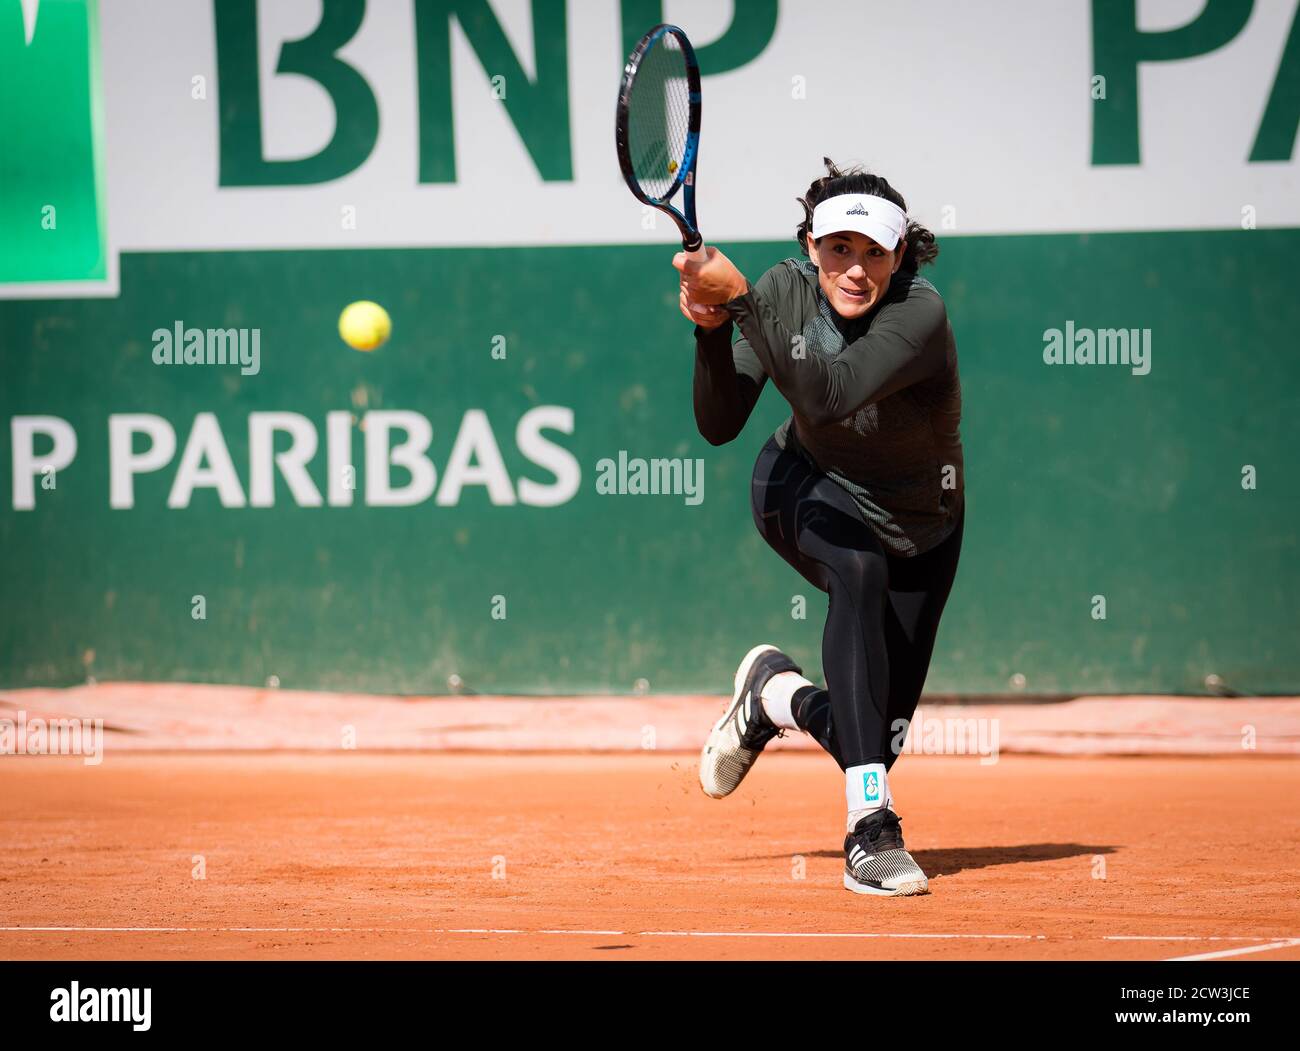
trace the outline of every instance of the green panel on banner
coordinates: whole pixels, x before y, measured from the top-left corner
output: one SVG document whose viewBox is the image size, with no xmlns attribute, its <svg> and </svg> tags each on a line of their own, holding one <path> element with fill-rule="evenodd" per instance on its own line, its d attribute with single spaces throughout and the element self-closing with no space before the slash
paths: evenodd
<svg viewBox="0 0 1300 1051">
<path fill-rule="evenodd" d="M 94 1 L 31 4 L 26 14 L 17 2 L 0 4 L 0 143 L 6 144 L 0 151 L 0 285 L 57 282 L 103 282 L 107 276 L 108 256 L 103 179 L 102 106 L 100 97 L 98 7 Z"/>
<path fill-rule="evenodd" d="M 60 416 L 76 431 L 76 458 L 47 485 L 34 478 L 34 508 L 0 513 L 6 615 L 0 622 L 0 685 L 11 687 L 125 679 L 261 684 L 274 675 L 285 688 L 440 693 L 454 673 L 477 692 L 628 692 L 643 677 L 654 691 L 725 691 L 739 656 L 758 641 L 777 642 L 817 676 L 825 600 L 762 543 L 749 519 L 748 486 L 754 455 L 787 410 L 772 388 L 737 441 L 715 450 L 696 434 L 691 403 L 692 329 L 677 311 L 677 278 L 668 246 L 123 254 L 119 299 L 0 303 L 3 416 Z M 957 338 L 964 393 L 967 517 L 961 564 L 927 684 L 929 692 L 1001 692 L 1019 674 L 1028 692 L 1200 692 L 1209 673 L 1244 691 L 1293 691 L 1300 680 L 1296 450 L 1300 436 L 1300 302 L 1291 288 L 1300 233 L 1263 231 L 945 238 L 932 278 L 945 296 Z M 278 470 L 272 507 L 224 507 L 213 487 L 197 488 L 185 506 L 167 506 L 197 416 L 213 413 L 246 501 L 250 496 L 250 413 L 298 413 L 311 424 L 318 446 L 306 469 L 316 490 L 327 495 L 327 412 L 415 411 L 429 420 L 436 495 L 413 506 L 367 506 L 366 435 L 352 427 L 353 506 L 301 506 Z M 162 468 L 134 476 L 132 508 L 110 508 L 109 417 L 134 413 L 160 415 L 175 429 L 176 451 Z M 704 497 L 598 494 L 596 463 L 619 456 L 703 459 Z M 521 480 L 555 486 L 555 473 L 522 452 L 516 428 L 539 405 L 572 410 L 572 433 L 549 427 L 542 436 L 577 461 L 581 487 L 558 507 L 518 501 Z M 1150 368 L 1044 364 L 1045 330 L 1149 329 Z M 184 327 L 258 330 L 259 367 L 154 364 L 155 331 Z M 457 434 L 469 430 L 483 412 L 517 499 L 494 504 L 485 485 L 469 483 L 452 503 L 439 502 Z M 363 297 L 383 304 L 394 318 L 392 341 L 369 355 L 346 348 L 335 331 L 341 307 Z M 793 250 L 792 242 L 723 246 L 752 278 Z M 6 424 L 0 474 L 6 495 L 16 492 L 14 431 Z"/>
</svg>

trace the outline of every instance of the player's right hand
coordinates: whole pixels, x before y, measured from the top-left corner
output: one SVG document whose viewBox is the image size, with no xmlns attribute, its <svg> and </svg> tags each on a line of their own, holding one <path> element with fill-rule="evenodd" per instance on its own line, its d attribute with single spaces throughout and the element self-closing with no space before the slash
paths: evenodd
<svg viewBox="0 0 1300 1051">
<path fill-rule="evenodd" d="M 729 317 L 728 313 L 724 307 L 698 304 L 693 303 L 688 298 L 684 284 L 680 289 L 679 298 L 679 303 L 682 313 L 694 323 L 705 329 L 711 330 L 725 324 Z"/>
</svg>

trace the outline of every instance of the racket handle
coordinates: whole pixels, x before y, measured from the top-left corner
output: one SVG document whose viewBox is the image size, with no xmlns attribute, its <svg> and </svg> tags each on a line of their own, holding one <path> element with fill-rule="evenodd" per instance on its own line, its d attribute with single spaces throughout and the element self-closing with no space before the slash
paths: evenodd
<svg viewBox="0 0 1300 1051">
<path fill-rule="evenodd" d="M 707 252 L 706 247 L 701 239 L 697 247 L 692 250 L 684 245 L 687 256 L 694 261 L 702 263 L 707 261 Z M 711 305 L 706 308 L 708 312 L 715 315 L 720 312 L 721 307 Z"/>
</svg>

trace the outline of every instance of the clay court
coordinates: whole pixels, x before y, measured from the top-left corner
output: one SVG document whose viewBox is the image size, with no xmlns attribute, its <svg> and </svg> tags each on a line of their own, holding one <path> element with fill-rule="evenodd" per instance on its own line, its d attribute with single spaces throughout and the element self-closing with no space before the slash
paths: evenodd
<svg viewBox="0 0 1300 1051">
<path fill-rule="evenodd" d="M 1300 961 L 1300 764 L 1287 757 L 1002 755 L 995 764 L 970 756 L 905 756 L 892 775 L 910 850 L 931 879 L 929 896 L 894 899 L 855 896 L 841 888 L 842 777 L 828 757 L 808 750 L 768 754 L 734 796 L 718 802 L 701 794 L 691 753 L 550 754 L 171 752 L 110 754 L 93 769 L 75 757 L 0 758 L 0 795 L 4 797 L 0 957 L 11 959 L 1138 959 L 1207 958 Z M 201 855 L 206 879 L 192 878 Z"/>
</svg>

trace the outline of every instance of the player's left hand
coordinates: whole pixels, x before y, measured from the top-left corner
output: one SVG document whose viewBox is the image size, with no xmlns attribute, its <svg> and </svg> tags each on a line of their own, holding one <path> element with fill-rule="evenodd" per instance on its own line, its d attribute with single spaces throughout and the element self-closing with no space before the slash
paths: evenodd
<svg viewBox="0 0 1300 1051">
<path fill-rule="evenodd" d="M 701 305 L 693 303 L 689 300 L 685 288 L 679 290 L 679 305 L 682 313 L 692 322 L 707 330 L 711 330 L 720 327 L 729 320 L 729 315 L 724 307 L 712 305 Z"/>
<path fill-rule="evenodd" d="M 695 304 L 706 305 L 722 305 L 748 291 L 748 284 L 744 276 L 721 251 L 713 247 L 707 247 L 707 260 L 702 263 L 692 259 L 684 252 L 677 253 L 673 258 L 673 266 L 681 272 L 681 282 L 688 299 Z"/>
</svg>

